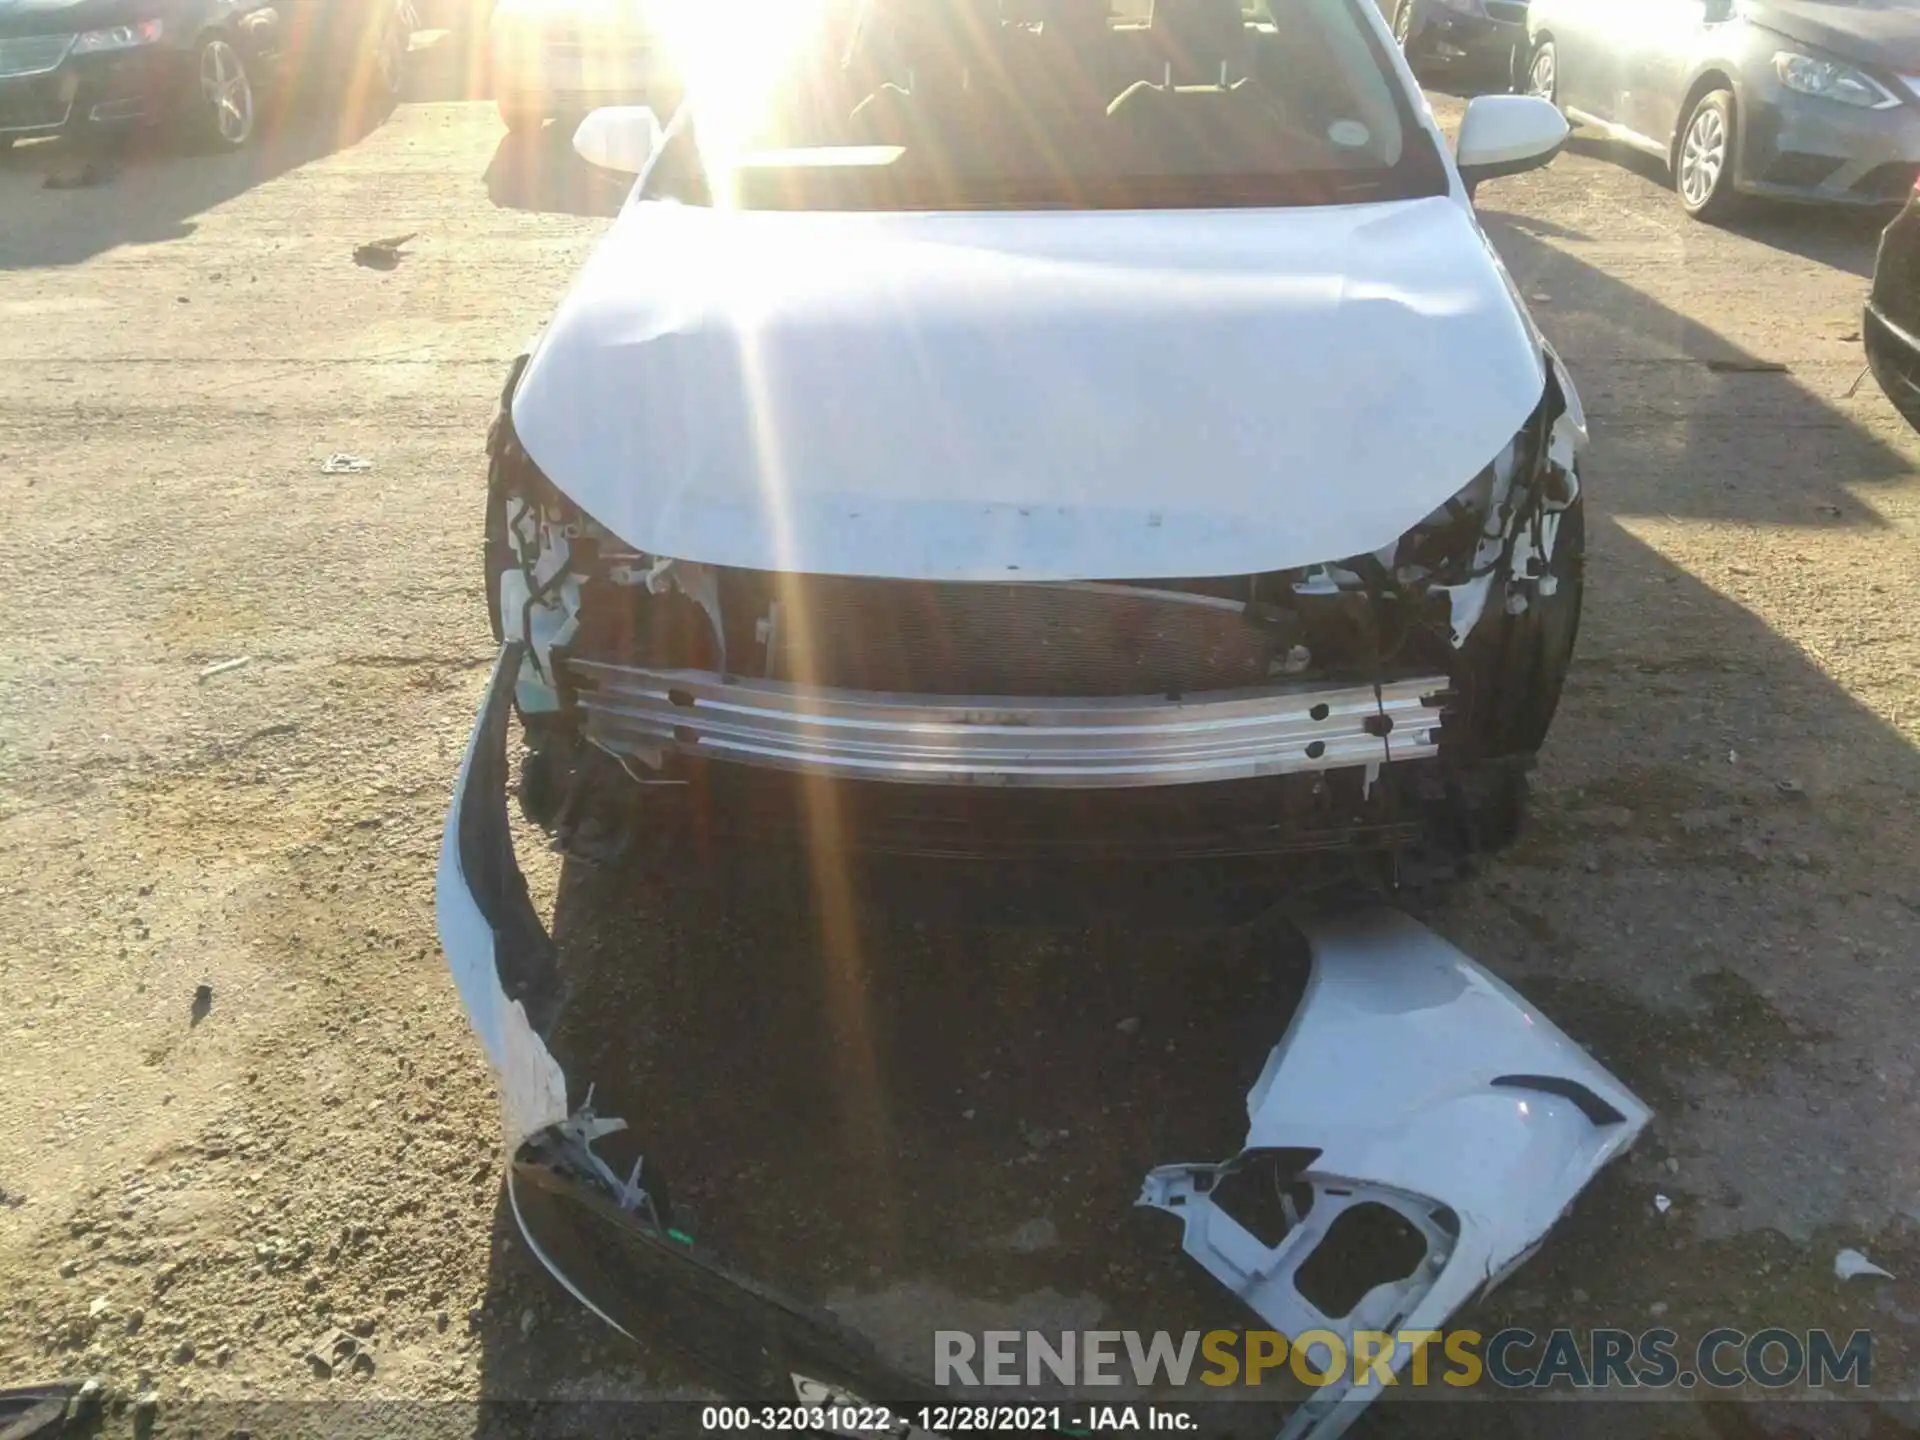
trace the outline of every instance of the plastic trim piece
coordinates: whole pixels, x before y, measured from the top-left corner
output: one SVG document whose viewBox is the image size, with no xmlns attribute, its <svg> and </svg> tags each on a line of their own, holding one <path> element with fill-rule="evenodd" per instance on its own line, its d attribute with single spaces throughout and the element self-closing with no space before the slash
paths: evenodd
<svg viewBox="0 0 1920 1440">
<path fill-rule="evenodd" d="M 1510 989 L 1421 924 L 1398 912 L 1377 909 L 1308 927 L 1314 970 L 1301 1006 L 1248 1096 L 1249 1130 L 1243 1154 L 1221 1165 L 1165 1165 L 1148 1174 L 1139 1203 L 1179 1217 L 1186 1252 L 1276 1329 L 1289 1336 L 1322 1329 L 1341 1337 L 1351 1357 L 1357 1331 L 1436 1331 L 1461 1304 L 1499 1283 L 1528 1256 L 1597 1171 L 1631 1144 L 1650 1118 L 1644 1104 Z M 1379 1280 L 1344 1317 L 1325 1314 L 1303 1295 L 1296 1279 L 1341 1215 L 1369 1203 L 1392 1211 L 1425 1241 L 1426 1255 L 1407 1275 Z M 1260 1155 L 1282 1150 L 1318 1152 L 1299 1180 L 1312 1189 L 1312 1204 L 1276 1245 L 1265 1245 L 1212 1198 L 1220 1180 Z M 1280 1440 L 1333 1440 L 1380 1392 L 1375 1369 L 1358 1385 L 1349 1363 L 1341 1379 L 1323 1388 L 1291 1416 Z M 1398 1373 L 1412 1352 L 1398 1343 L 1382 1364 Z"/>
<path fill-rule="evenodd" d="M 557 970 L 552 942 L 534 909 L 513 852 L 506 814 L 506 742 L 513 690 L 525 647 L 513 642 L 500 649 L 459 773 L 445 825 L 436 883 L 436 912 L 440 939 L 452 977 L 498 1081 L 508 1153 L 529 1137 L 568 1118 L 565 1078 L 541 1037 L 558 1001 Z"/>
</svg>

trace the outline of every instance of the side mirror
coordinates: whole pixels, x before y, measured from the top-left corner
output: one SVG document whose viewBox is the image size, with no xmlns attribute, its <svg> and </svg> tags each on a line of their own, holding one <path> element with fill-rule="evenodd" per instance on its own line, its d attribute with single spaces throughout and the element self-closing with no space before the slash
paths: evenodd
<svg viewBox="0 0 1920 1440">
<path fill-rule="evenodd" d="M 575 152 L 588 163 L 602 169 L 636 175 L 643 171 L 662 138 L 662 128 L 653 110 L 643 106 L 602 107 L 588 113 L 577 128 L 572 141 Z"/>
<path fill-rule="evenodd" d="M 1490 95 L 1473 98 L 1466 109 L 1456 145 L 1456 163 L 1470 198 L 1481 181 L 1528 171 L 1545 166 L 1559 153 L 1571 132 L 1567 121 L 1554 104 L 1540 97 L 1516 95 Z"/>
</svg>

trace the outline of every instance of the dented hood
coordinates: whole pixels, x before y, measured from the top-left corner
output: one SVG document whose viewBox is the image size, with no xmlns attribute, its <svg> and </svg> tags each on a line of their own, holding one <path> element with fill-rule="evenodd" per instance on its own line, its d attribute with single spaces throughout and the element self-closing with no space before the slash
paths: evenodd
<svg viewBox="0 0 1920 1440">
<path fill-rule="evenodd" d="M 944 580 L 1192 577 L 1290 568 L 1378 549 L 1417 524 L 1493 458 L 1539 402 L 1545 378 L 1538 346 L 1482 234 L 1461 204 L 1447 198 L 1282 210 L 889 214 L 716 211 L 661 202 L 631 204 L 590 261 L 535 352 L 512 405 L 519 440 L 548 477 L 602 524 L 644 552 L 743 568 Z"/>
</svg>

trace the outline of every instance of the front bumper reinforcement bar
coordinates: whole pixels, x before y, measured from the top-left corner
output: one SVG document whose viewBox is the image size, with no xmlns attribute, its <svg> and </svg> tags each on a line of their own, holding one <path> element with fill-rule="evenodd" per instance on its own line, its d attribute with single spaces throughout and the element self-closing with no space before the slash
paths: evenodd
<svg viewBox="0 0 1920 1440">
<path fill-rule="evenodd" d="M 1436 755 L 1449 681 L 1443 676 L 1393 680 L 1380 686 L 1283 686 L 1182 697 L 1055 698 L 910 696 L 818 688 L 690 670 L 637 668 L 575 658 L 566 667 L 580 686 L 589 739 L 613 753 L 650 755 L 669 750 L 784 770 L 903 783 L 1088 789 L 1177 785 L 1386 764 Z"/>
</svg>

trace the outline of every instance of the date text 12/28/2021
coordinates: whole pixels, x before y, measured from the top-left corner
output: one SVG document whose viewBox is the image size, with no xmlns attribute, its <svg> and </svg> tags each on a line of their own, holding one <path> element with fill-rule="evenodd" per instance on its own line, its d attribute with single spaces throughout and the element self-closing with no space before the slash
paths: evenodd
<svg viewBox="0 0 1920 1440">
<path fill-rule="evenodd" d="M 711 1405 L 701 1408 L 701 1429 L 710 1432 L 808 1433 L 859 1436 L 955 1435 L 973 1433 L 1023 1433 L 1067 1435 L 1126 1430 L 1184 1432 L 1197 1428 L 1197 1417 L 1179 1408 L 1136 1404 L 1062 1405 L 941 1405 L 897 1407 L 853 1404 L 842 1406 L 793 1405 L 771 1406 Z"/>
</svg>

